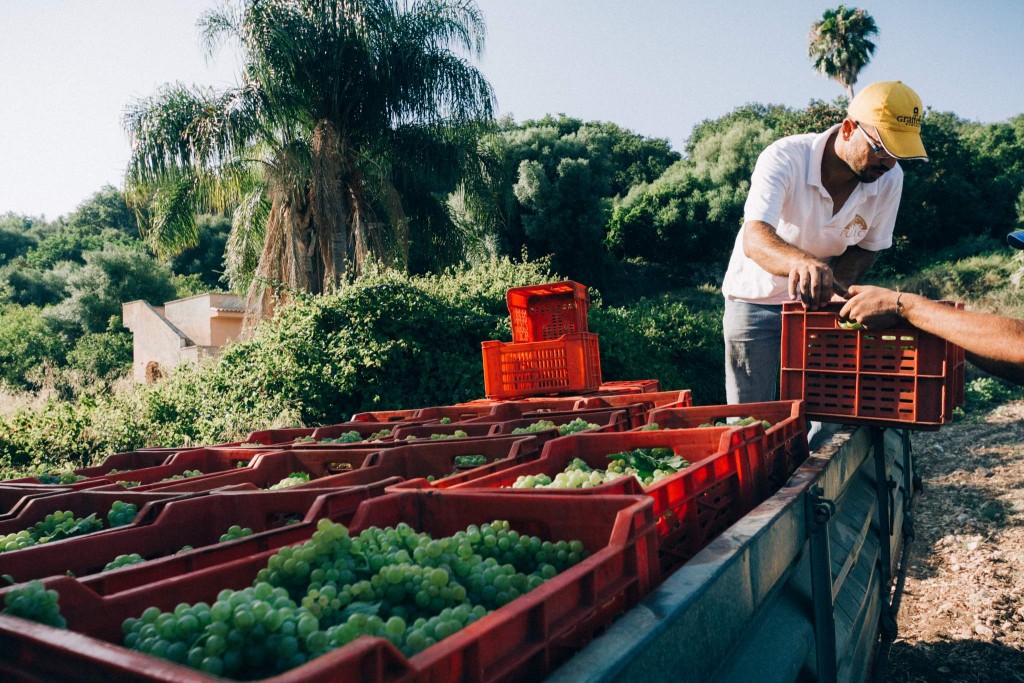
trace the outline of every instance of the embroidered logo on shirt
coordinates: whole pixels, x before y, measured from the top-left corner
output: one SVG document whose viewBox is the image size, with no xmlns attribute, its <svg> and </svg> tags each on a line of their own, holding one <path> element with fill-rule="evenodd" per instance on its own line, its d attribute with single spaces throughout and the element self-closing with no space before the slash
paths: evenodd
<svg viewBox="0 0 1024 683">
<path fill-rule="evenodd" d="M 860 239 L 864 237 L 869 229 L 865 220 L 858 214 L 842 229 L 841 236 L 844 238 L 853 238 Z"/>
</svg>

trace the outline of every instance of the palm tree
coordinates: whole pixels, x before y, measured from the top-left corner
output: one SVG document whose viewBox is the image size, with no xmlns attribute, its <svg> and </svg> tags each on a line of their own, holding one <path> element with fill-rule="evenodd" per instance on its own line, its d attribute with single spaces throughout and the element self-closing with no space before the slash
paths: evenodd
<svg viewBox="0 0 1024 683">
<path fill-rule="evenodd" d="M 874 19 L 864 10 L 841 5 L 834 9 L 825 10 L 821 20 L 812 24 L 808 38 L 808 54 L 818 72 L 837 81 L 845 90 L 848 98 L 852 99 L 854 95 L 853 87 L 861 70 L 868 64 L 876 46 L 869 38 L 879 33 Z"/>
<path fill-rule="evenodd" d="M 232 228 L 227 248 L 226 271 L 233 288 L 248 292 L 253 312 L 260 313 L 269 302 L 269 284 L 316 292 L 329 291 L 343 278 L 358 274 L 369 257 L 405 265 L 408 259 L 409 215 L 431 214 L 422 202 L 444 202 L 434 188 L 453 183 L 471 160 L 480 128 L 492 118 L 493 94 L 488 82 L 469 60 L 482 54 L 485 24 L 474 0 L 233 0 L 205 13 L 198 24 L 210 55 L 226 40 L 238 41 L 243 66 L 239 86 L 222 92 L 175 83 L 132 105 L 124 118 L 133 146 L 125 184 L 148 216 L 148 238 L 158 250 L 170 254 L 197 242 L 196 211 L 231 212 Z"/>
</svg>

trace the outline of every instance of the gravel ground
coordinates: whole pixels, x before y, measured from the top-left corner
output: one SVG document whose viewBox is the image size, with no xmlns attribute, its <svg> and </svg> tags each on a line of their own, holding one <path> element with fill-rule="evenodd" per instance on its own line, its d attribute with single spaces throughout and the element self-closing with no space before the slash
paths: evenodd
<svg viewBox="0 0 1024 683">
<path fill-rule="evenodd" d="M 980 422 L 955 424 L 933 433 L 914 433 L 913 444 L 918 470 L 924 480 L 924 491 L 914 507 L 916 532 L 899 619 L 899 636 L 892 648 L 886 665 L 886 680 L 892 683 L 959 682 L 1024 682 L 1024 431 L 1024 401 L 999 407 Z"/>
</svg>

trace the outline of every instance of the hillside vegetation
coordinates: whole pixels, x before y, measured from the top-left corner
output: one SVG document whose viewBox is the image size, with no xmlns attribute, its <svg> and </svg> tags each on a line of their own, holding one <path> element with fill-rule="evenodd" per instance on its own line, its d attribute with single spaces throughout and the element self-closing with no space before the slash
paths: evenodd
<svg viewBox="0 0 1024 683">
<path fill-rule="evenodd" d="M 722 402 L 720 298 L 717 288 L 740 221 L 750 172 L 761 148 L 783 134 L 821 130 L 842 117 L 844 101 L 811 103 L 805 110 L 753 103 L 697 126 L 681 152 L 612 124 L 559 116 L 524 122 L 500 121 L 477 141 L 478 167 L 446 188 L 450 238 L 415 245 L 405 267 L 374 265 L 328 294 L 313 296 L 280 287 L 288 304 L 216 361 L 180 370 L 156 386 L 133 386 L 125 379 L 131 364 L 131 338 L 120 321 L 120 303 L 140 298 L 155 303 L 227 287 L 225 253 L 232 241 L 232 223 L 223 216 L 198 216 L 196 245 L 169 258 L 152 240 L 147 211 L 132 209 L 118 188 L 103 188 L 71 215 L 54 221 L 8 213 L 0 219 L 0 467 L 17 469 L 86 463 L 107 453 L 147 446 L 222 442 L 268 426 L 313 425 L 339 421 L 357 410 L 445 404 L 482 396 L 480 340 L 510 338 L 503 294 L 507 287 L 567 277 L 593 287 L 592 329 L 600 334 L 604 379 L 658 378 L 666 388 L 691 388 L 699 404 Z M 881 257 L 869 279 L 938 297 L 966 300 L 980 308 L 1024 316 L 1018 285 L 1022 262 L 1000 243 L 1004 234 L 1024 224 L 1024 114 L 1004 123 L 981 124 L 930 111 L 922 131 L 932 162 L 905 165 L 906 181 L 894 246 Z M 970 376 L 972 406 L 993 405 L 1015 393 L 993 379 Z"/>
</svg>

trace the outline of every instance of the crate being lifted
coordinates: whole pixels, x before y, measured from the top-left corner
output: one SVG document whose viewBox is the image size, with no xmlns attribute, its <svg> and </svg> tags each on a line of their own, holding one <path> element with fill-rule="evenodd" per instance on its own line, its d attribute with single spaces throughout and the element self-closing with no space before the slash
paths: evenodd
<svg viewBox="0 0 1024 683">
<path fill-rule="evenodd" d="M 786 303 L 783 307 L 782 333 L 781 394 L 783 400 L 804 399 L 806 418 L 828 422 L 926 430 L 936 430 L 951 421 L 954 409 L 964 403 L 964 349 L 907 324 L 886 330 L 844 328 L 838 319 L 842 304 L 832 303 L 817 311 L 806 310 L 801 303 Z M 962 303 L 940 302 L 961 309 Z"/>
<path fill-rule="evenodd" d="M 488 341 L 482 342 L 485 394 L 489 399 L 506 399 L 536 395 L 592 392 L 602 386 L 598 337 L 588 331 L 587 315 L 590 301 L 586 286 L 572 281 L 550 283 L 509 289 L 506 294 L 513 332 L 513 342 Z"/>
</svg>

